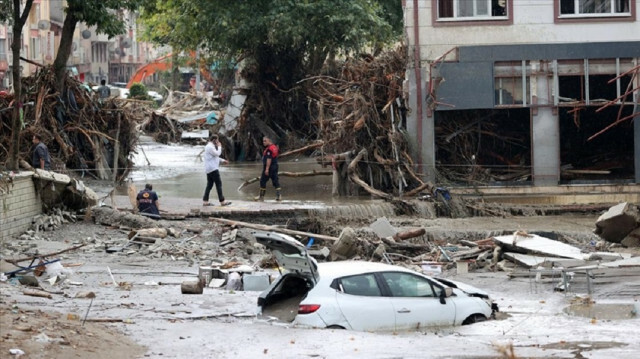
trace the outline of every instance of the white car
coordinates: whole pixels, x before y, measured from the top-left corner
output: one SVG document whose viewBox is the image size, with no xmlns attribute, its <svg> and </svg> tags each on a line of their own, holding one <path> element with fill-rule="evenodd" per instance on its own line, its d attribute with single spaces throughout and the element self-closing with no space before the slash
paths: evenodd
<svg viewBox="0 0 640 359">
<path fill-rule="evenodd" d="M 105 86 L 107 86 L 110 90 L 110 97 L 115 97 L 119 98 L 124 99 L 128 98 L 129 90 L 129 89 L 117 87 L 109 84 Z M 98 85 L 92 87 L 92 91 L 96 92 L 99 87 Z"/>
<path fill-rule="evenodd" d="M 258 305 L 263 315 L 269 315 L 271 308 L 277 308 L 278 313 L 286 313 L 298 309 L 292 324 L 318 328 L 339 328 L 362 331 L 387 331 L 416 330 L 424 327 L 462 325 L 488 320 L 498 308 L 489 298 L 487 293 L 471 286 L 448 280 L 433 278 L 399 266 L 360 261 L 345 261 L 318 263 L 308 254 L 305 246 L 290 236 L 274 232 L 256 231 L 252 233 L 257 241 L 271 249 L 278 263 L 286 272 L 271 284 L 258 298 Z"/>
<path fill-rule="evenodd" d="M 159 103 L 161 103 L 163 100 L 163 96 L 157 92 L 155 91 L 147 91 L 147 94 L 155 101 Z"/>
</svg>

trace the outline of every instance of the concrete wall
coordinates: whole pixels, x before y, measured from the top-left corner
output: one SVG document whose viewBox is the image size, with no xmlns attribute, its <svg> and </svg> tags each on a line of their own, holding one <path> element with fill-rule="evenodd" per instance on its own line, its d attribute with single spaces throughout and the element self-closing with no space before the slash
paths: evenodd
<svg viewBox="0 0 640 359">
<path fill-rule="evenodd" d="M 22 233 L 29 228 L 32 222 L 32 218 L 42 212 L 42 203 L 39 195 L 36 191 L 35 184 L 33 180 L 33 173 L 17 174 L 8 190 L 5 188 L 0 189 L 0 240 L 5 240 Z"/>
<path fill-rule="evenodd" d="M 513 20 L 511 25 L 508 21 L 503 25 L 494 22 L 490 25 L 481 21 L 475 21 L 472 25 L 468 25 L 463 22 L 453 22 L 453 26 L 443 26 L 434 21 L 435 2 L 431 0 L 406 0 L 406 7 L 404 19 L 408 45 L 414 45 L 414 4 L 417 3 L 420 44 L 420 56 L 422 60 L 434 60 L 456 46 L 474 45 L 519 44 L 530 44 L 535 43 L 552 44 L 594 42 L 611 42 L 640 41 L 640 0 L 631 0 L 635 5 L 635 21 L 609 21 L 601 19 L 582 19 L 578 22 L 556 23 L 554 11 L 556 3 L 552 0 L 513 0 Z M 447 59 L 451 60 L 456 54 L 452 53 Z"/>
<path fill-rule="evenodd" d="M 502 19 L 496 17 L 453 19 L 437 19 L 436 13 L 438 0 L 404 0 L 404 23 L 409 55 L 408 73 L 417 67 L 427 74 L 419 79 L 426 83 L 429 90 L 421 95 L 431 100 L 428 110 L 422 101 L 416 101 L 415 96 L 409 95 L 410 111 L 407 120 L 408 133 L 413 134 L 412 142 L 419 142 L 412 149 L 412 155 L 428 166 L 438 162 L 430 152 L 435 146 L 432 142 L 434 135 L 423 135 L 424 124 L 433 123 L 432 114 L 440 111 L 496 108 L 495 72 L 501 70 L 495 63 L 516 60 L 527 61 L 526 76 L 531 82 L 529 89 L 521 88 L 527 93 L 518 106 L 533 108 L 531 144 L 534 170 L 534 184 L 540 187 L 558 183 L 560 159 L 559 146 L 560 137 L 557 114 L 559 91 L 547 77 L 553 75 L 553 81 L 557 81 L 558 70 L 544 68 L 547 73 L 538 71 L 544 63 L 538 61 L 573 60 L 576 64 L 589 59 L 608 60 L 607 68 L 593 64 L 599 75 L 616 75 L 629 69 L 617 69 L 619 58 L 632 59 L 628 66 L 636 66 L 640 61 L 640 0 L 629 0 L 630 12 L 622 15 L 593 16 L 559 15 L 559 0 L 506 0 L 510 15 Z M 417 89 L 417 76 L 407 77 L 407 89 Z M 570 70 L 591 74 L 591 65 L 582 65 Z M 640 130 L 636 129 L 636 145 L 640 142 Z M 635 151 L 636 160 L 640 163 L 640 152 Z M 640 174 L 636 174 L 636 181 L 640 183 Z M 640 84 L 640 79 L 636 79 L 635 88 Z M 590 105 L 587 92 L 586 105 Z M 639 94 L 634 96 L 637 103 Z"/>
</svg>

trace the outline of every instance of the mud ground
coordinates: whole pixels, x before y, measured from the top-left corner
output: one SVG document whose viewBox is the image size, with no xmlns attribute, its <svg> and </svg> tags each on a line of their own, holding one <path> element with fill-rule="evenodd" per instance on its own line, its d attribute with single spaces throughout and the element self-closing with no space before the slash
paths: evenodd
<svg viewBox="0 0 640 359">
<path fill-rule="evenodd" d="M 442 275 L 473 284 L 490 292 L 502 309 L 501 319 L 467 326 L 406 333 L 364 333 L 293 328 L 270 317 L 256 316 L 257 293 L 205 287 L 203 295 L 182 295 L 179 284 L 184 280 L 196 278 L 199 265 L 220 262 L 237 261 L 252 265 L 270 256 L 249 241 L 245 241 L 233 250 L 215 246 L 220 239 L 221 230 L 209 221 L 197 219 L 176 222 L 175 227 L 198 227 L 205 229 L 188 242 L 195 248 L 214 245 L 216 251 L 186 252 L 152 252 L 135 246 L 118 253 L 107 253 L 104 245 L 126 238 L 126 231 L 88 222 L 66 224 L 54 231 L 45 233 L 40 240 L 5 239 L 1 244 L 2 258 L 24 257 L 34 253 L 50 253 L 68 248 L 80 243 L 89 243 L 85 247 L 55 256 L 67 267 L 39 277 L 40 289 L 51 293 L 51 299 L 25 295 L 26 287 L 11 279 L 0 283 L 0 357 L 17 357 L 8 354 L 12 348 L 27 353 L 20 358 L 257 358 L 289 358 L 312 357 L 326 358 L 523 357 L 604 358 L 609 357 L 632 358 L 640 349 L 637 337 L 638 319 L 618 320 L 600 320 L 568 316 L 562 310 L 576 298 L 571 294 L 553 292 L 552 282 L 532 283 L 530 278 L 507 279 L 505 272 L 481 271 L 460 275 L 451 270 Z M 398 228 L 424 226 L 430 237 L 454 242 L 459 239 L 479 240 L 493 234 L 509 233 L 518 230 L 561 233 L 588 248 L 595 237 L 592 232 L 597 215 L 563 215 L 555 216 L 449 218 L 427 219 L 411 217 L 390 218 L 390 222 Z M 636 282 L 612 283 L 597 288 L 595 296 L 601 295 L 609 301 L 637 302 L 640 297 L 640 285 Z M 337 231 L 347 225 L 355 225 L 344 218 L 326 223 L 328 231 Z M 67 282 L 52 285 L 45 279 L 55 274 L 67 277 Z M 77 297 L 87 292 L 94 292 L 95 299 Z M 370 233 L 360 220 L 359 233 Z M 4 262 L 0 271 L 11 270 L 11 265 Z"/>
</svg>

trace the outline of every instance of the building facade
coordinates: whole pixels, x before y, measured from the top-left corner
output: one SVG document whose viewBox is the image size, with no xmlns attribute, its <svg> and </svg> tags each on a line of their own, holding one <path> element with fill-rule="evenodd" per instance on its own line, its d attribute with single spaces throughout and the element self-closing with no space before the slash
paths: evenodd
<svg viewBox="0 0 640 359">
<path fill-rule="evenodd" d="M 640 183 L 640 127 L 637 123 L 640 81 L 640 0 L 404 0 L 406 34 L 410 59 L 406 75 L 410 109 L 407 132 L 412 134 L 413 150 L 429 179 L 435 180 L 435 174 L 449 166 L 474 166 L 478 160 L 488 171 L 497 168 L 526 171 L 525 182 L 538 186 L 579 183 L 610 182 Z M 438 144 L 442 137 L 449 141 L 469 128 L 478 128 L 478 138 L 465 163 L 449 162 L 450 156 Z M 486 141 L 487 126 L 491 122 L 492 138 L 501 141 Z M 441 133 L 452 123 L 458 124 L 457 130 Z M 505 145 L 511 137 L 517 145 Z M 522 138 L 512 138 L 517 132 Z M 480 146 L 481 131 L 484 141 Z"/>
<path fill-rule="evenodd" d="M 90 27 L 83 23 L 77 24 L 72 47 L 72 52 L 67 63 L 70 73 L 80 81 L 97 84 L 103 79 L 109 82 L 127 82 L 137 68 L 158 56 L 154 46 L 138 40 L 139 28 L 137 23 L 138 13 L 122 10 L 117 13 L 125 22 L 126 33 L 110 38 L 104 34 L 97 34 L 95 27 Z M 30 13 L 23 29 L 22 39 L 21 56 L 39 64 L 48 65 L 53 63 L 57 54 L 64 18 L 65 1 L 34 0 Z M 12 84 L 11 72 L 12 56 L 10 47 L 12 39 L 12 28 L 4 24 L 0 24 L 0 88 L 10 88 Z M 21 76 L 30 76 L 39 68 L 37 64 L 21 61 Z"/>
</svg>

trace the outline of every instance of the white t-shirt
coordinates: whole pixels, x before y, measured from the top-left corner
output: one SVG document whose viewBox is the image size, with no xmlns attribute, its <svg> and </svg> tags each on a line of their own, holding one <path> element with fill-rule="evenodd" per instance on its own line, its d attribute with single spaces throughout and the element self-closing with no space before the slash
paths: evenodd
<svg viewBox="0 0 640 359">
<path fill-rule="evenodd" d="M 204 157 L 205 173 L 209 173 L 219 169 L 219 165 L 221 160 L 220 156 L 222 152 L 222 146 L 220 146 L 216 149 L 212 142 L 208 142 L 205 148 L 204 153 Z"/>
</svg>

